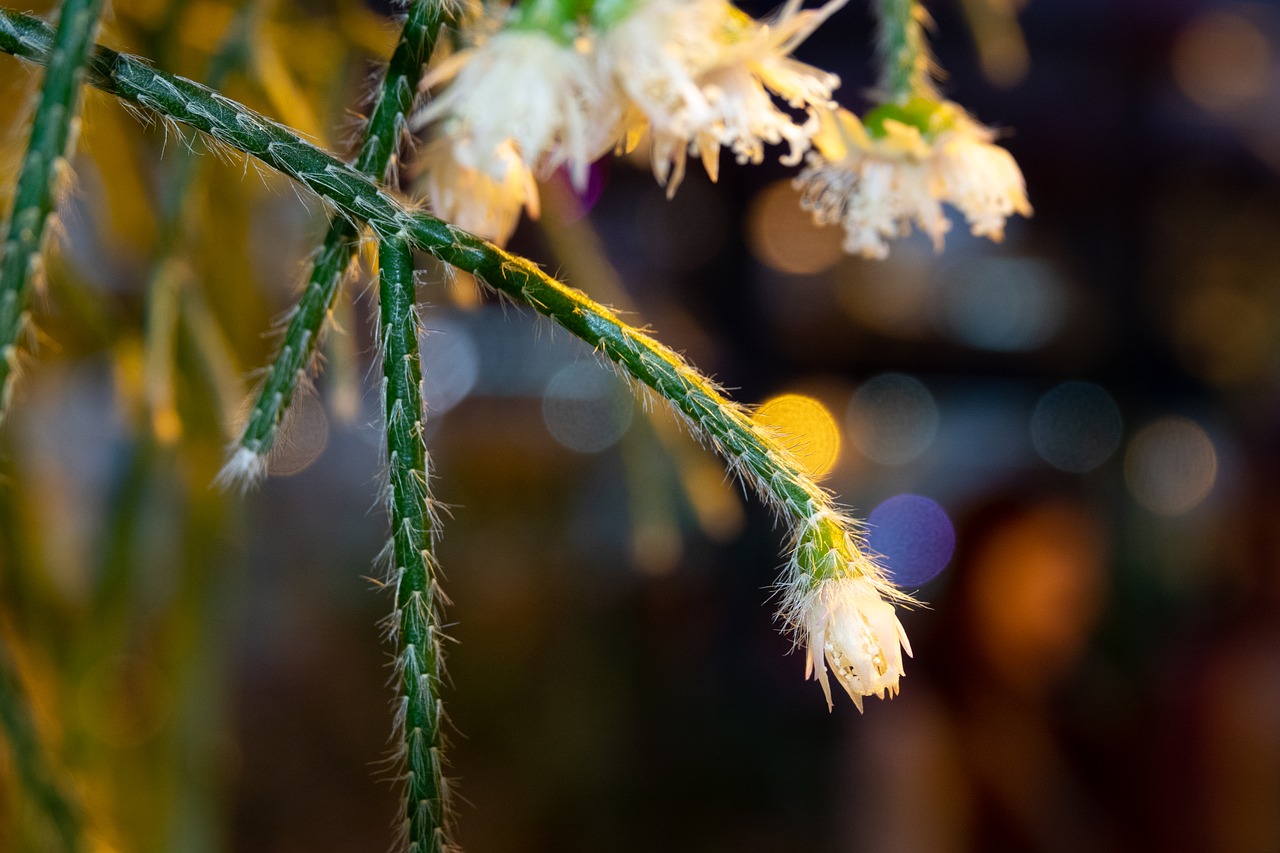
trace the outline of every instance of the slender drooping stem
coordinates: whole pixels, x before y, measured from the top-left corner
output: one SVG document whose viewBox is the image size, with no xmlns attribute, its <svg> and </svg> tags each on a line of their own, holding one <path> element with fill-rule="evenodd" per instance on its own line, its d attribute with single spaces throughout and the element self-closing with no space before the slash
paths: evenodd
<svg viewBox="0 0 1280 853">
<path fill-rule="evenodd" d="M 349 219 L 366 222 L 380 239 L 402 239 L 544 314 L 607 356 L 634 378 L 668 401 L 788 523 L 792 530 L 794 574 L 783 582 L 788 589 L 797 589 L 846 572 L 874 574 L 875 570 L 859 550 L 860 534 L 835 506 L 831 496 L 811 479 L 770 430 L 755 423 L 746 410 L 728 400 L 717 387 L 674 352 L 580 292 L 550 277 L 531 262 L 423 212 L 411 210 L 351 167 L 292 135 L 287 129 L 192 81 L 154 70 L 138 59 L 100 47 L 91 61 L 92 82 L 107 91 L 144 106 L 163 117 L 188 124 L 290 176 L 318 194 Z M 0 9 L 0 50 L 40 62 L 48 53 L 48 27 L 37 19 Z"/>
<path fill-rule="evenodd" d="M 322 245 L 317 250 L 306 287 L 297 306 L 292 311 L 279 350 L 266 375 L 226 472 L 229 477 L 256 477 L 265 472 L 265 460 L 299 384 L 308 374 L 323 329 L 346 272 L 355 258 L 358 239 L 357 223 L 335 215 Z M 429 60 L 445 14 L 442 0 L 412 0 L 398 43 L 377 93 L 354 168 L 375 179 L 393 179 L 397 169 L 398 151 L 404 139 L 408 111 L 412 109 L 422 69 Z"/>
<path fill-rule="evenodd" d="M 58 838 L 60 849 L 68 852 L 82 850 L 82 828 L 78 810 L 63 790 L 52 770 L 27 704 L 26 694 L 9 651 L 0 640 L 0 735 L 7 743 L 7 750 L 21 788 L 49 821 Z"/>
<path fill-rule="evenodd" d="M 933 80 L 935 65 L 928 46 L 925 30 L 929 17 L 920 0 L 875 0 L 874 7 L 879 22 L 877 52 L 880 69 L 878 84 L 879 94 L 883 102 L 903 104 L 913 97 L 935 98 L 937 93 Z"/>
<path fill-rule="evenodd" d="M 151 418 L 153 434 L 164 443 L 176 442 L 181 425 L 175 406 L 174 364 L 176 339 L 184 301 L 189 304 L 193 297 L 189 288 L 184 289 L 183 265 L 177 262 L 184 233 L 184 215 L 201 159 L 194 150 L 179 148 L 171 175 L 162 188 L 159 201 L 157 246 L 146 286 L 145 338 L 146 342 L 146 396 Z M 222 39 L 208 66 L 208 85 L 216 89 L 243 63 L 249 34 L 259 11 L 256 2 L 241 7 Z"/>
<path fill-rule="evenodd" d="M 397 667 L 402 693 L 398 721 L 403 752 L 406 794 L 405 827 L 410 853 L 442 853 L 446 844 L 446 806 L 441 754 L 441 703 L 439 699 L 441 653 L 437 611 L 439 605 L 433 542 L 435 524 L 429 490 L 429 465 L 423 430 L 424 415 L 413 258 L 408 242 L 386 238 L 379 243 L 379 287 L 384 416 L 388 472 L 387 506 L 393 532 L 387 553 L 390 561 L 388 583 L 396 596 L 391 626 L 398 643 Z"/>
<path fill-rule="evenodd" d="M 18 366 L 20 340 L 29 323 L 28 306 L 33 279 L 38 275 L 47 223 L 53 208 L 60 174 L 69 168 L 68 161 L 74 147 L 80 87 L 87 55 L 93 46 L 102 0 L 65 0 L 61 9 L 58 27 L 51 40 L 44 78 L 18 180 L 0 264 L 0 418 L 7 411 Z"/>
</svg>

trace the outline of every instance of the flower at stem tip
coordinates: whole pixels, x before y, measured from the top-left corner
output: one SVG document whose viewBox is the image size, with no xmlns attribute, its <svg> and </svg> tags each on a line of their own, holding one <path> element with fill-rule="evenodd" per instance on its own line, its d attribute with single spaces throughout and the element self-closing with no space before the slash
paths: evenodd
<svg viewBox="0 0 1280 853">
<path fill-rule="evenodd" d="M 801 207 L 810 211 L 819 225 L 840 223 L 845 229 L 845 251 L 880 260 L 889 253 L 886 240 L 910 234 L 913 224 L 930 237 L 938 251 L 951 224 L 941 206 L 946 202 L 961 211 L 974 235 L 1001 241 L 1006 220 L 1014 214 L 1032 215 L 1021 170 L 1007 150 L 992 143 L 996 135 L 953 103 L 917 96 L 903 103 L 881 104 L 861 119 L 843 108 L 819 114 L 823 129 L 813 138 L 814 149 L 794 186 L 802 192 Z"/>
<path fill-rule="evenodd" d="M 814 677 L 822 687 L 830 710 L 834 707 L 827 666 L 861 712 L 864 696 L 893 697 L 898 693 L 900 678 L 904 676 L 902 652 L 911 655 L 911 646 L 890 600 L 901 596 L 881 581 L 866 575 L 851 575 L 820 581 L 807 598 L 798 616 L 803 639 L 807 646 L 806 677 Z"/>
</svg>

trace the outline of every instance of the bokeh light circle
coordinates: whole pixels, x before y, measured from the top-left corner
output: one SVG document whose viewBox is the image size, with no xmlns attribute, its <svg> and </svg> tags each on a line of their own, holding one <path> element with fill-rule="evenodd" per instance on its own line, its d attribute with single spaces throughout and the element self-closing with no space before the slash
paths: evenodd
<svg viewBox="0 0 1280 853">
<path fill-rule="evenodd" d="M 1066 316 L 1069 299 L 1067 288 L 1059 273 L 1049 264 L 1032 259 L 1000 256 L 978 259 L 968 265 L 944 290 L 944 312 L 952 334 L 959 340 L 975 348 L 1005 352 L 1031 351 L 1045 345 L 1059 330 Z"/>
<path fill-rule="evenodd" d="M 480 359 L 476 345 L 470 332 L 460 324 L 443 319 L 433 318 L 429 329 L 420 336 L 423 370 L 423 381 L 425 404 L 429 414 L 440 414 L 452 408 L 470 393 L 479 377 Z"/>
<path fill-rule="evenodd" d="M 1269 374 L 1275 359 L 1274 313 L 1269 307 L 1269 299 L 1264 293 L 1248 288 L 1208 281 L 1179 294 L 1174 305 L 1173 340 L 1183 365 L 1193 374 L 1215 384 L 1226 385 L 1248 382 Z"/>
<path fill-rule="evenodd" d="M 912 461 L 924 453 L 933 442 L 937 434 L 939 420 L 937 407 L 932 394 L 922 382 L 906 374 L 886 373 L 871 378 L 860 386 L 850 402 L 847 419 L 850 440 L 868 458 L 885 465 L 901 465 Z"/>
<path fill-rule="evenodd" d="M 801 193 L 792 187 L 790 180 L 782 180 L 765 187 L 752 201 L 747 216 L 748 245 L 753 254 L 761 261 L 772 268 L 789 274 L 808 275 L 820 273 L 832 267 L 843 257 L 841 229 L 818 226 L 800 204 Z"/>
<path fill-rule="evenodd" d="M 1121 442 L 1123 426 L 1119 408 L 1109 393 L 1098 385 L 1082 381 L 1069 381 L 1055 387 L 1043 395 L 1037 403 L 1031 419 L 1031 437 L 1035 449 L 1047 462 L 1060 470 L 1072 473 L 1085 473 L 1098 467 L 1114 454 Z"/>
<path fill-rule="evenodd" d="M 606 449 L 618 441 L 630 425 L 634 409 L 633 395 L 624 382 L 612 372 L 596 362 L 575 362 L 559 370 L 549 381 L 544 393 L 542 408 L 544 421 L 550 434 L 565 447 L 581 453 L 596 453 Z"/>
<path fill-rule="evenodd" d="M 822 477 L 833 468 L 838 458 L 841 446 L 840 430 L 835 418 L 821 402 L 811 397 L 799 394 L 787 393 L 769 399 L 756 410 L 754 417 L 757 423 L 776 430 L 787 447 L 813 478 Z"/>
<path fill-rule="evenodd" d="M 309 388 L 295 395 L 268 456 L 268 471 L 273 476 L 289 476 L 298 474 L 310 467 L 321 455 L 328 444 L 330 428 L 328 417 L 315 392 Z"/>
<path fill-rule="evenodd" d="M 1214 10 L 1196 19 L 1177 37 L 1172 50 L 1172 75 L 1184 93 L 1198 105 L 1210 111 L 1228 111 L 1246 105 L 1265 95 L 1272 64 L 1271 48 L 1266 35 L 1246 16 L 1227 10 Z"/>
<path fill-rule="evenodd" d="M 881 564 L 892 581 L 899 586 L 911 588 L 923 585 L 938 575 L 951 559 L 956 543 L 954 527 L 948 515 L 938 503 L 926 497 L 912 494 L 902 494 L 888 499 L 874 509 L 868 519 L 868 545 L 872 552 L 879 555 Z"/>
<path fill-rule="evenodd" d="M 1207 497 L 1215 482 L 1218 468 L 1217 455 L 1213 443 L 1203 428 L 1187 418 L 1168 417 L 1156 421 L 1143 428 L 1130 442 L 1125 455 L 1125 479 L 1131 494 L 1143 506 L 1155 513 L 1170 516 L 1182 514 L 1196 507 Z"/>
</svg>

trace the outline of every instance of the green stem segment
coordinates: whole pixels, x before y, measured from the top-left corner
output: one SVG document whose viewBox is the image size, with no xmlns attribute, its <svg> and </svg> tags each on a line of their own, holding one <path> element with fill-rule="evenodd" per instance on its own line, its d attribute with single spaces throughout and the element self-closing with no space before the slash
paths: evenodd
<svg viewBox="0 0 1280 853">
<path fill-rule="evenodd" d="M 392 623 L 399 643 L 397 663 L 402 691 L 401 721 L 407 795 L 405 819 L 410 853 L 441 853 L 446 849 L 445 794 L 441 758 L 441 705 L 439 699 L 441 653 L 438 630 L 436 570 L 433 548 L 434 521 L 429 490 L 429 466 L 423 431 L 423 403 L 414 280 L 414 260 L 408 243 L 400 239 L 383 239 L 379 245 L 379 290 L 386 446 L 389 470 L 388 510 L 392 526 L 390 580 L 397 601 Z"/>
<path fill-rule="evenodd" d="M 321 333 L 346 272 L 354 260 L 358 244 L 357 224 L 349 220 L 334 216 L 325 239 L 315 257 L 308 283 L 287 325 L 282 342 L 251 411 L 238 446 L 260 460 L 270 449 L 298 386 L 310 368 Z M 443 21 L 445 4 L 439 0 L 413 0 L 385 77 L 377 95 L 354 167 L 369 178 L 394 180 L 398 151 L 406 131 L 407 116 L 412 107 L 421 73 L 432 52 Z M 261 464 L 250 467 L 261 472 Z"/>
<path fill-rule="evenodd" d="M 59 785 L 47 759 L 25 699 L 26 694 L 9 652 L 0 641 L 0 733 L 8 743 L 8 749 L 21 790 L 37 805 L 50 822 L 60 845 L 58 849 L 70 852 L 82 850 L 82 832 L 79 812 Z"/>
<path fill-rule="evenodd" d="M 101 9 L 101 0 L 64 0 L 56 33 L 49 38 L 47 67 L 15 193 L 14 205 L 0 261 L 0 418 L 7 411 L 18 363 L 20 339 L 29 321 L 27 310 L 32 282 L 40 263 L 46 225 L 54 205 L 57 182 L 74 146 L 80 85 L 86 60 L 93 43 Z"/>
<path fill-rule="evenodd" d="M 615 361 L 631 375 L 666 399 L 792 524 L 805 523 L 832 510 L 831 497 L 805 473 L 771 432 L 754 423 L 747 412 L 727 399 L 715 385 L 668 348 L 579 292 L 551 278 L 532 262 L 512 254 L 424 212 L 411 210 L 347 165 L 291 134 L 287 129 L 189 80 L 153 70 L 138 59 L 99 47 L 90 65 L 95 86 L 143 105 L 165 117 L 182 121 L 296 179 L 332 204 L 345 217 L 366 222 L 381 240 L 401 239 L 455 267 L 472 274 L 502 292 L 535 308 Z M 48 28 L 38 20 L 8 11 L 0 11 L 0 50 L 39 62 L 47 55 Z"/>
<path fill-rule="evenodd" d="M 886 103 L 904 104 L 914 96 L 934 100 L 938 95 L 932 77 L 934 67 L 924 30 L 929 17 L 920 0 L 877 0 L 874 7 L 879 20 L 878 58 L 881 64 L 879 83 L 880 94 Z"/>
</svg>

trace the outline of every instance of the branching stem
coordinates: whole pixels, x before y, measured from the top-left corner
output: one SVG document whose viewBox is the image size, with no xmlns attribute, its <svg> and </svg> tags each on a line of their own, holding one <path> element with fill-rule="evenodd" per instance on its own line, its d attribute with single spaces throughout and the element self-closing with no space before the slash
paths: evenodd
<svg viewBox="0 0 1280 853">
<path fill-rule="evenodd" d="M 400 239 L 479 279 L 551 319 L 607 356 L 635 379 L 665 398 L 787 522 L 793 533 L 801 577 L 787 578 L 783 586 L 807 585 L 843 572 L 875 572 L 857 548 L 857 533 L 835 507 L 830 495 L 811 479 L 771 431 L 757 424 L 743 408 L 729 401 L 717 387 L 674 352 L 585 295 L 547 275 L 531 261 L 512 254 L 424 212 L 414 211 L 347 165 L 293 135 L 286 128 L 190 80 L 156 71 L 137 59 L 99 47 L 90 65 L 94 85 L 172 119 L 184 122 L 290 176 L 317 193 L 348 219 L 365 222 L 381 240 Z M 0 9 L 0 50 L 41 62 L 48 54 L 48 27 L 36 19 Z"/>
<path fill-rule="evenodd" d="M 310 368 L 321 333 L 346 272 L 355 258 L 358 236 L 357 223 L 336 215 L 315 257 L 307 285 L 288 322 L 281 346 L 268 371 L 237 445 L 259 463 L 272 446 L 298 386 Z M 354 167 L 361 173 L 379 180 L 396 175 L 398 152 L 405 135 L 407 116 L 412 108 L 422 70 L 432 53 L 445 13 L 441 0 L 413 0 L 382 84 L 378 91 Z M 250 475 L 263 472 L 265 465 L 255 464 L 243 472 Z"/>
</svg>

